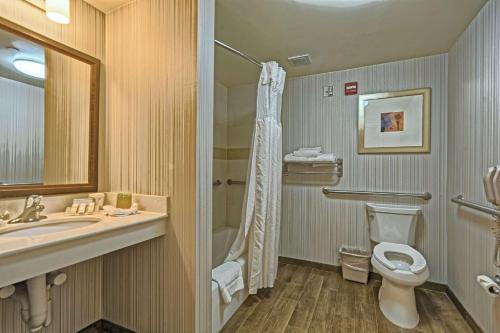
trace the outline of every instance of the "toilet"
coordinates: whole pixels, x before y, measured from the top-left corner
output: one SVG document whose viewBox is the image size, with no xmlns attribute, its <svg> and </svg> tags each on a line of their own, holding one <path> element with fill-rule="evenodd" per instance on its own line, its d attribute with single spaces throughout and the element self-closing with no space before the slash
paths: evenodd
<svg viewBox="0 0 500 333">
<path fill-rule="evenodd" d="M 429 277 L 429 271 L 425 258 L 417 250 L 411 247 L 415 244 L 415 231 L 418 218 L 421 213 L 421 208 L 417 206 L 410 206 L 379 204 L 367 203 L 366 207 L 370 226 L 370 239 L 377 244 L 373 250 L 371 261 L 373 267 L 382 277 L 382 285 L 379 292 L 379 307 L 387 319 L 399 327 L 406 329 L 413 329 L 419 324 L 419 316 L 416 306 L 414 288 L 424 283 Z"/>
</svg>

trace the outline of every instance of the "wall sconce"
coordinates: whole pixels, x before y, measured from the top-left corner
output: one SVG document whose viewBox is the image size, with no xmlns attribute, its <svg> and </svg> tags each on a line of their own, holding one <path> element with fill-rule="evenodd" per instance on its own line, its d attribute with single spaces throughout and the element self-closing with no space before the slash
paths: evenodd
<svg viewBox="0 0 500 333">
<path fill-rule="evenodd" d="M 38 8 L 46 12 L 47 17 L 51 20 L 57 23 L 62 24 L 70 24 L 70 0 L 25 0 L 25 1 Z"/>
</svg>

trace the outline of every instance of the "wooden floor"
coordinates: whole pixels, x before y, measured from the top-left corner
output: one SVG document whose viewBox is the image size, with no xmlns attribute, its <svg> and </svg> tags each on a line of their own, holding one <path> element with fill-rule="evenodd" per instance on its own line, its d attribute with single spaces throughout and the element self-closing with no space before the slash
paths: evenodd
<svg viewBox="0 0 500 333">
<path fill-rule="evenodd" d="M 473 332 L 454 305 L 444 293 L 420 289 L 416 291 L 417 306 L 420 314 L 420 324 L 413 330 L 404 330 L 390 323 L 379 310 L 377 294 L 380 286 L 380 281 L 372 281 L 367 285 L 343 280 L 339 273 L 306 266 L 290 264 L 280 264 L 276 286 L 266 293 L 250 296 L 225 326 L 222 332 L 228 333 L 241 332 L 255 333 L 262 332 L 274 332 L 300 333 L 307 332 L 384 333 L 389 332 L 452 333 Z"/>
</svg>

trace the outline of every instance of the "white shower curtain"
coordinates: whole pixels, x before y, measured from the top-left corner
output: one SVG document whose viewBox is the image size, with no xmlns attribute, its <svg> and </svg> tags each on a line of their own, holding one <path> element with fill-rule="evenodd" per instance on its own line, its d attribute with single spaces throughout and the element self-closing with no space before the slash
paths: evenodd
<svg viewBox="0 0 500 333">
<path fill-rule="evenodd" d="M 250 293 L 255 294 L 259 288 L 273 287 L 277 272 L 281 205 L 282 141 L 281 116 L 282 96 L 286 74 L 284 70 L 275 62 L 264 63 L 258 86 L 257 107 L 256 120 L 249 160 L 244 199 L 239 232 L 225 261 L 235 260 L 248 250 L 248 288 Z"/>
</svg>

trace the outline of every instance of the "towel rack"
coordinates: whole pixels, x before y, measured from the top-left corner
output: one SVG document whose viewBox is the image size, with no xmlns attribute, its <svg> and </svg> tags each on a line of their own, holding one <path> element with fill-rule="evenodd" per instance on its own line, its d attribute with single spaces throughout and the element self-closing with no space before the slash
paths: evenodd
<svg viewBox="0 0 500 333">
<path fill-rule="evenodd" d="M 244 181 L 240 181 L 229 179 L 227 179 L 226 183 L 229 185 L 244 185 L 247 183 Z"/>
<path fill-rule="evenodd" d="M 500 217 L 500 210 L 486 206 L 475 203 L 464 199 L 463 195 L 459 195 L 450 199 L 454 203 L 479 211 L 498 217 Z"/>
<path fill-rule="evenodd" d="M 343 158 L 337 158 L 336 162 L 321 161 L 313 162 L 284 162 L 285 165 L 283 173 L 286 176 L 293 174 L 318 175 L 329 175 L 333 174 L 339 177 L 343 176 Z M 326 167 L 331 166 L 336 167 L 336 171 L 289 171 L 288 164 L 303 165 L 307 165 L 313 167 L 311 168 L 318 167 Z"/>
<path fill-rule="evenodd" d="M 429 200 L 432 198 L 432 194 L 428 192 L 422 193 L 410 193 L 388 192 L 382 192 L 364 191 L 342 190 L 336 190 L 327 188 L 323 188 L 322 192 L 326 195 L 334 194 L 343 195 L 379 196 L 386 197 L 409 198 L 414 198 L 418 199 Z"/>
</svg>

